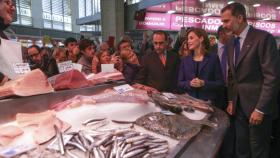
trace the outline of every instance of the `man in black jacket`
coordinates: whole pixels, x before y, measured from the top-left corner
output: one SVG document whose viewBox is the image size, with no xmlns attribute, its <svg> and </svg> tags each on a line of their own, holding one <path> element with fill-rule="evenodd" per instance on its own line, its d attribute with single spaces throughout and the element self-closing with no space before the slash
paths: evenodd
<svg viewBox="0 0 280 158">
<path fill-rule="evenodd" d="M 0 0 L 0 37 L 3 39 L 7 39 L 9 38 L 5 35 L 4 31 L 9 25 L 13 20 L 13 16 L 15 11 L 15 6 L 13 1 L 11 0 Z M 0 72 L 0 85 L 3 85 L 8 79 L 4 74 Z"/>
<path fill-rule="evenodd" d="M 175 90 L 176 85 L 177 75 L 179 63 L 179 58 L 178 54 L 167 50 L 168 41 L 168 37 L 166 33 L 162 31 L 155 31 L 152 36 L 154 49 L 153 51 L 145 53 L 141 60 L 141 67 L 137 75 L 136 76 L 135 82 L 138 83 L 143 84 L 151 88 L 152 89 L 156 89 L 159 91 L 164 91 L 171 92 Z"/>
</svg>

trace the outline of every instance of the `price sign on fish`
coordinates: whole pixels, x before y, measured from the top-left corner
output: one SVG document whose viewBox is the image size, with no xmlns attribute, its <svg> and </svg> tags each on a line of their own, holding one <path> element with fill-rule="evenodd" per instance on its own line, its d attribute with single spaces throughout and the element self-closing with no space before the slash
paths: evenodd
<svg viewBox="0 0 280 158">
<path fill-rule="evenodd" d="M 30 68 L 29 64 L 27 63 L 14 63 L 13 66 L 14 72 L 17 74 L 23 74 L 27 73 L 31 71 Z"/>
</svg>

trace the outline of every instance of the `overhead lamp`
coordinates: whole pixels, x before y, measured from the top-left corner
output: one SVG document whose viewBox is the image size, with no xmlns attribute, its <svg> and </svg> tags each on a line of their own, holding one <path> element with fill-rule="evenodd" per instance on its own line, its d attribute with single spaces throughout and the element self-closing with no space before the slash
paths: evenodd
<svg viewBox="0 0 280 158">
<path fill-rule="evenodd" d="M 280 6 L 279 6 L 275 8 L 278 10 L 280 10 Z"/>
<path fill-rule="evenodd" d="M 176 12 L 175 10 L 171 10 L 167 11 L 168 14 L 172 14 Z"/>
<path fill-rule="evenodd" d="M 270 18 L 265 18 L 261 20 L 267 21 L 272 19 Z"/>
<path fill-rule="evenodd" d="M 230 4 L 234 3 L 234 1 L 230 1 L 226 4 Z"/>
<path fill-rule="evenodd" d="M 204 13 L 206 14 L 201 15 L 206 17 L 207 16 L 211 16 L 213 14 L 209 13 Z"/>
<path fill-rule="evenodd" d="M 200 2 L 206 2 L 206 0 L 200 0 Z"/>
<path fill-rule="evenodd" d="M 258 4 L 254 4 L 253 7 L 260 7 L 261 5 L 257 3 Z"/>
</svg>

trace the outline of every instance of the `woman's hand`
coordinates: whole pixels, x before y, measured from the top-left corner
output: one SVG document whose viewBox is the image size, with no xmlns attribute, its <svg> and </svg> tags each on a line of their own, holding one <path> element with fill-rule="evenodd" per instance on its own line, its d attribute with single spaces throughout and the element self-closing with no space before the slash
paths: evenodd
<svg viewBox="0 0 280 158">
<path fill-rule="evenodd" d="M 190 85 L 191 87 L 198 88 L 203 87 L 205 84 L 204 80 L 202 80 L 198 78 L 195 78 L 191 80 Z"/>
</svg>

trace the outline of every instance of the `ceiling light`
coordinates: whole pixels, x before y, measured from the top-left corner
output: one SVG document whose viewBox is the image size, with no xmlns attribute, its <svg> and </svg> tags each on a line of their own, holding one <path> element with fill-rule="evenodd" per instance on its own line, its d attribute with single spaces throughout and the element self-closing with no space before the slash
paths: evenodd
<svg viewBox="0 0 280 158">
<path fill-rule="evenodd" d="M 200 2 L 205 2 L 207 0 L 200 0 Z"/>
<path fill-rule="evenodd" d="M 209 13 L 206 13 L 201 16 L 211 16 L 213 14 Z"/>
<path fill-rule="evenodd" d="M 172 14 L 176 12 L 175 10 L 171 10 L 167 11 L 168 14 Z"/>
<path fill-rule="evenodd" d="M 270 18 L 265 18 L 261 20 L 267 21 L 272 19 Z"/>
<path fill-rule="evenodd" d="M 262 5 L 259 4 L 254 4 L 253 7 L 258 7 Z"/>
<path fill-rule="evenodd" d="M 279 6 L 277 7 L 275 8 L 279 10 L 280 10 L 280 6 Z"/>
<path fill-rule="evenodd" d="M 234 1 L 230 1 L 226 4 L 230 4 L 234 3 Z"/>
</svg>

